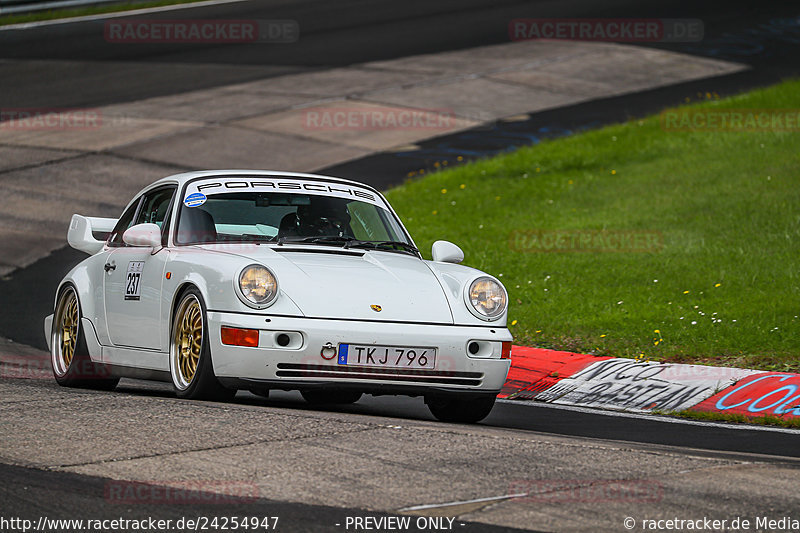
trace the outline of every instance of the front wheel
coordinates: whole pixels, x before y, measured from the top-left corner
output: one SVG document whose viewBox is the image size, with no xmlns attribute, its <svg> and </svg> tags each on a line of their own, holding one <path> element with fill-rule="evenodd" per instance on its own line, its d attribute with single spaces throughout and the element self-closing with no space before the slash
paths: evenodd
<svg viewBox="0 0 800 533">
<path fill-rule="evenodd" d="M 101 390 L 113 390 L 119 382 L 118 378 L 112 377 L 108 367 L 92 361 L 89 355 L 81 325 L 81 310 L 75 287 L 67 286 L 60 295 L 56 306 L 51 335 L 51 361 L 54 377 L 59 385 L 67 387 L 74 387 L 91 388 Z"/>
<path fill-rule="evenodd" d="M 176 395 L 180 398 L 191 399 L 224 400 L 234 398 L 236 390 L 226 388 L 221 385 L 214 374 L 209 343 L 206 310 L 202 297 L 197 289 L 191 288 L 183 293 L 176 308 L 173 318 L 170 348 L 170 372 Z"/>
<path fill-rule="evenodd" d="M 443 422 L 466 423 L 475 423 L 480 421 L 487 417 L 491 411 L 494 405 L 496 397 L 492 396 L 469 397 L 461 398 L 457 396 L 450 397 L 434 397 L 426 398 L 426 402 L 430 411 L 436 419 Z"/>
</svg>

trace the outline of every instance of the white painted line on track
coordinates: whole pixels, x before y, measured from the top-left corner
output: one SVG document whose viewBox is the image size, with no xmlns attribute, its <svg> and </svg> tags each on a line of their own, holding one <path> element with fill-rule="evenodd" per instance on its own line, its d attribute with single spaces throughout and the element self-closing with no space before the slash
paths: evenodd
<svg viewBox="0 0 800 533">
<path fill-rule="evenodd" d="M 515 494 L 467 500 L 435 504 L 420 505 L 399 509 L 399 512 L 407 512 L 457 506 L 475 503 L 481 503 L 506 500 L 509 499 L 525 497 L 529 495 L 528 493 L 519 493 Z"/>
<path fill-rule="evenodd" d="M 537 408 L 557 409 L 596 415 L 640 419 L 658 422 L 722 428 L 732 430 L 760 431 L 795 434 L 800 436 L 800 430 L 773 426 L 765 426 L 753 424 L 731 424 L 710 421 L 706 422 L 663 415 L 604 410 L 593 408 L 565 405 L 542 402 L 498 399 L 497 402 Z"/>
<path fill-rule="evenodd" d="M 135 16 L 153 13 L 186 9 L 209 6 L 243 2 L 251 0 L 207 0 L 203 1 L 147 8 L 124 11 L 120 11 L 76 17 L 30 22 L 0 26 L 0 31 L 31 29 L 46 26 L 66 24 L 98 20 Z"/>
</svg>

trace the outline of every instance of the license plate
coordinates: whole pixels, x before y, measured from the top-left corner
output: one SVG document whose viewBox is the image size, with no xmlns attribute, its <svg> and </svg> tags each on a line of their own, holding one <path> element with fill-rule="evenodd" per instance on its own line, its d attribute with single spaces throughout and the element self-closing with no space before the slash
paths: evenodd
<svg viewBox="0 0 800 533">
<path fill-rule="evenodd" d="M 338 365 L 344 365 L 422 369 L 434 369 L 436 352 L 435 348 L 425 347 L 406 347 L 348 344 L 340 344 L 338 352 Z"/>
</svg>

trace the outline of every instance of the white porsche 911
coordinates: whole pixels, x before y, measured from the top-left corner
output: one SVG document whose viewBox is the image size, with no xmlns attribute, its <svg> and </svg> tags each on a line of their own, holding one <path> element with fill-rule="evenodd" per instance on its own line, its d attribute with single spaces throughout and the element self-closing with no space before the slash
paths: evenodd
<svg viewBox="0 0 800 533">
<path fill-rule="evenodd" d="M 423 396 L 433 415 L 443 421 L 477 422 L 489 414 L 510 368 L 511 335 L 506 326 L 508 293 L 497 279 L 460 264 L 464 253 L 454 244 L 438 240 L 432 247 L 432 261 L 425 261 L 393 209 L 377 190 L 357 182 L 325 176 L 284 172 L 227 170 L 184 173 L 159 180 L 138 193 L 117 220 L 73 215 L 68 232 L 69 245 L 92 255 L 76 266 L 61 282 L 56 295 L 54 312 L 44 323 L 55 378 L 60 385 L 113 389 L 121 377 L 171 381 L 179 398 L 225 400 L 242 388 L 266 396 L 270 389 L 299 390 L 310 403 L 354 403 L 365 393 Z"/>
</svg>

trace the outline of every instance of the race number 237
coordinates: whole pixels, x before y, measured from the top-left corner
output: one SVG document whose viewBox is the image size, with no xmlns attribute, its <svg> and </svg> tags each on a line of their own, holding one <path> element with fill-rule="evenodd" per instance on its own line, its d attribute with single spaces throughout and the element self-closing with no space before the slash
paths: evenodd
<svg viewBox="0 0 800 533">
<path fill-rule="evenodd" d="M 141 277 L 144 265 L 144 261 L 133 261 L 128 264 L 126 277 L 125 300 L 140 300 L 141 288 Z"/>
</svg>

